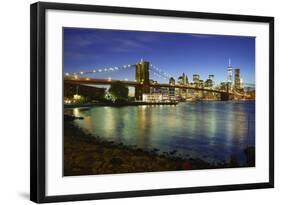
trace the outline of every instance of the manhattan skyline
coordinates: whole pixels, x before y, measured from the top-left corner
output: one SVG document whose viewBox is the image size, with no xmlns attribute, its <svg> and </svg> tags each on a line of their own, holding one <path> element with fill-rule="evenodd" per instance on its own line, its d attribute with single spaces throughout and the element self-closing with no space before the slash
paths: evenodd
<svg viewBox="0 0 281 205">
<path fill-rule="evenodd" d="M 96 68 L 102 68 L 118 66 L 137 63 L 142 59 L 146 60 L 177 79 L 184 72 L 192 82 L 192 74 L 199 74 L 201 79 L 206 80 L 209 74 L 215 75 L 214 79 L 217 84 L 227 80 L 227 68 L 230 57 L 233 68 L 240 68 L 243 81 L 247 83 L 255 83 L 255 37 L 249 37 L 231 36 L 178 33 L 148 32 L 144 31 L 132 31 L 97 29 L 64 28 L 63 33 L 64 41 L 63 46 L 64 52 L 63 57 L 64 69 L 64 73 L 71 73 L 83 71 L 90 71 Z M 116 79 L 134 79 L 134 70 L 126 71 L 111 73 L 99 74 L 94 77 L 98 78 L 106 78 L 110 77 Z M 154 79 L 160 82 L 167 82 L 167 80 L 160 79 L 153 75 L 151 75 L 150 79 Z"/>
</svg>

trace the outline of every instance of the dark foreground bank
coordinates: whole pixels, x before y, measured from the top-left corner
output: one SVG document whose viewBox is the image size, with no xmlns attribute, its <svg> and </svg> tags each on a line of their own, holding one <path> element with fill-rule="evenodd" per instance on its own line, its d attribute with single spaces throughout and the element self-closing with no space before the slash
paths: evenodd
<svg viewBox="0 0 281 205">
<path fill-rule="evenodd" d="M 80 119 L 68 118 L 66 116 L 64 123 L 64 176 L 86 175 L 103 174 L 130 173 L 143 172 L 164 171 L 187 170 L 210 169 L 220 168 L 241 167 L 234 159 L 230 159 L 229 162 L 224 162 L 216 164 L 211 164 L 201 159 L 195 158 L 197 159 L 192 158 L 184 159 L 180 157 L 174 156 L 174 153 L 170 153 L 160 154 L 156 149 L 149 151 L 142 150 L 135 147 L 126 146 L 122 144 L 117 144 L 111 141 L 105 141 L 98 137 L 86 133 L 82 130 L 74 125 L 72 121 Z M 247 155 L 253 155 L 253 150 L 247 150 Z M 254 166 L 252 161 L 248 166 Z"/>
</svg>

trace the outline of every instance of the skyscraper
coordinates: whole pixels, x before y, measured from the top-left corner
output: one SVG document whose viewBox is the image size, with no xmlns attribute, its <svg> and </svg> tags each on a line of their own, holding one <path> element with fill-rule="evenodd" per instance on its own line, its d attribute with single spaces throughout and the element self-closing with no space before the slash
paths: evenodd
<svg viewBox="0 0 281 205">
<path fill-rule="evenodd" d="M 244 85 L 242 77 L 240 80 L 240 88 L 243 89 L 244 89 Z"/>
<path fill-rule="evenodd" d="M 178 83 L 181 85 L 187 85 L 188 83 L 188 79 L 187 74 L 186 76 L 184 72 L 182 75 L 178 77 Z"/>
<path fill-rule="evenodd" d="M 240 70 L 241 69 L 237 68 L 235 70 L 235 75 L 234 86 L 236 90 L 242 89 L 241 88 L 241 83 L 240 74 Z"/>
<path fill-rule="evenodd" d="M 213 74 L 209 74 L 208 79 L 212 80 L 213 82 L 214 78 L 214 75 Z"/>
<path fill-rule="evenodd" d="M 172 101 L 176 100 L 175 95 L 175 88 L 173 87 L 169 87 L 169 99 Z M 172 76 L 169 80 L 169 84 L 171 85 L 175 85 L 175 80 Z"/>
<path fill-rule="evenodd" d="M 186 73 L 182 73 L 182 75 L 178 77 L 178 84 L 181 85 L 186 86 L 188 82 L 188 79 L 186 75 L 184 74 Z M 179 88 L 178 91 L 179 96 L 181 99 L 185 99 L 186 98 L 186 94 L 187 90 L 184 88 Z"/>
<path fill-rule="evenodd" d="M 205 86 L 207 87 L 211 87 L 210 88 L 214 86 L 214 80 L 213 82 L 214 76 L 215 75 L 209 74 L 208 78 L 205 82 Z"/>
<path fill-rule="evenodd" d="M 200 78 L 199 74 L 193 74 L 193 83 L 199 83 Z"/>
<path fill-rule="evenodd" d="M 175 85 L 175 80 L 172 76 L 169 80 L 169 84 L 171 85 Z"/>
<path fill-rule="evenodd" d="M 232 87 L 233 77 L 233 69 L 231 65 L 231 59 L 229 59 L 229 64 L 227 68 L 227 81 L 230 89 Z"/>
</svg>

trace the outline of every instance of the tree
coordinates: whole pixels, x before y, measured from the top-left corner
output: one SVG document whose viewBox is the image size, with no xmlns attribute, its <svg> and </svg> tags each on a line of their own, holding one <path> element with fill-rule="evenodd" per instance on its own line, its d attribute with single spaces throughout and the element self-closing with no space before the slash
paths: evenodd
<svg viewBox="0 0 281 205">
<path fill-rule="evenodd" d="M 115 97 L 117 101 L 125 101 L 123 100 L 127 101 L 128 99 L 128 95 L 129 91 L 128 87 L 127 87 L 121 83 L 117 82 L 112 84 L 111 85 L 109 89 L 109 93 Z"/>
</svg>

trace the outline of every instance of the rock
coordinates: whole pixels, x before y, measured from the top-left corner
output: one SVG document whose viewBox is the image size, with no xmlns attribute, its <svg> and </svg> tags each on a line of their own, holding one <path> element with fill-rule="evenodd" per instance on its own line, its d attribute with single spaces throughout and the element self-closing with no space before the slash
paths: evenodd
<svg viewBox="0 0 281 205">
<path fill-rule="evenodd" d="M 251 146 L 248 147 L 244 149 L 244 153 L 246 156 L 246 158 L 248 166 L 255 166 L 255 147 Z"/>
<path fill-rule="evenodd" d="M 178 150 L 174 150 L 169 153 L 169 154 L 174 155 L 177 151 Z"/>
<path fill-rule="evenodd" d="M 78 119 L 84 119 L 84 117 L 78 117 L 71 115 L 64 115 L 64 120 L 67 121 L 72 121 Z"/>
<path fill-rule="evenodd" d="M 239 166 L 236 156 L 232 155 L 231 154 L 229 165 L 231 167 L 238 167 Z"/>
<path fill-rule="evenodd" d="M 119 158 L 115 157 L 111 159 L 110 162 L 113 166 L 118 166 L 122 164 L 123 162 L 123 160 Z"/>
<path fill-rule="evenodd" d="M 191 166 L 189 162 L 187 161 L 186 161 L 182 163 L 182 169 L 186 170 L 190 170 L 191 168 Z"/>
</svg>

